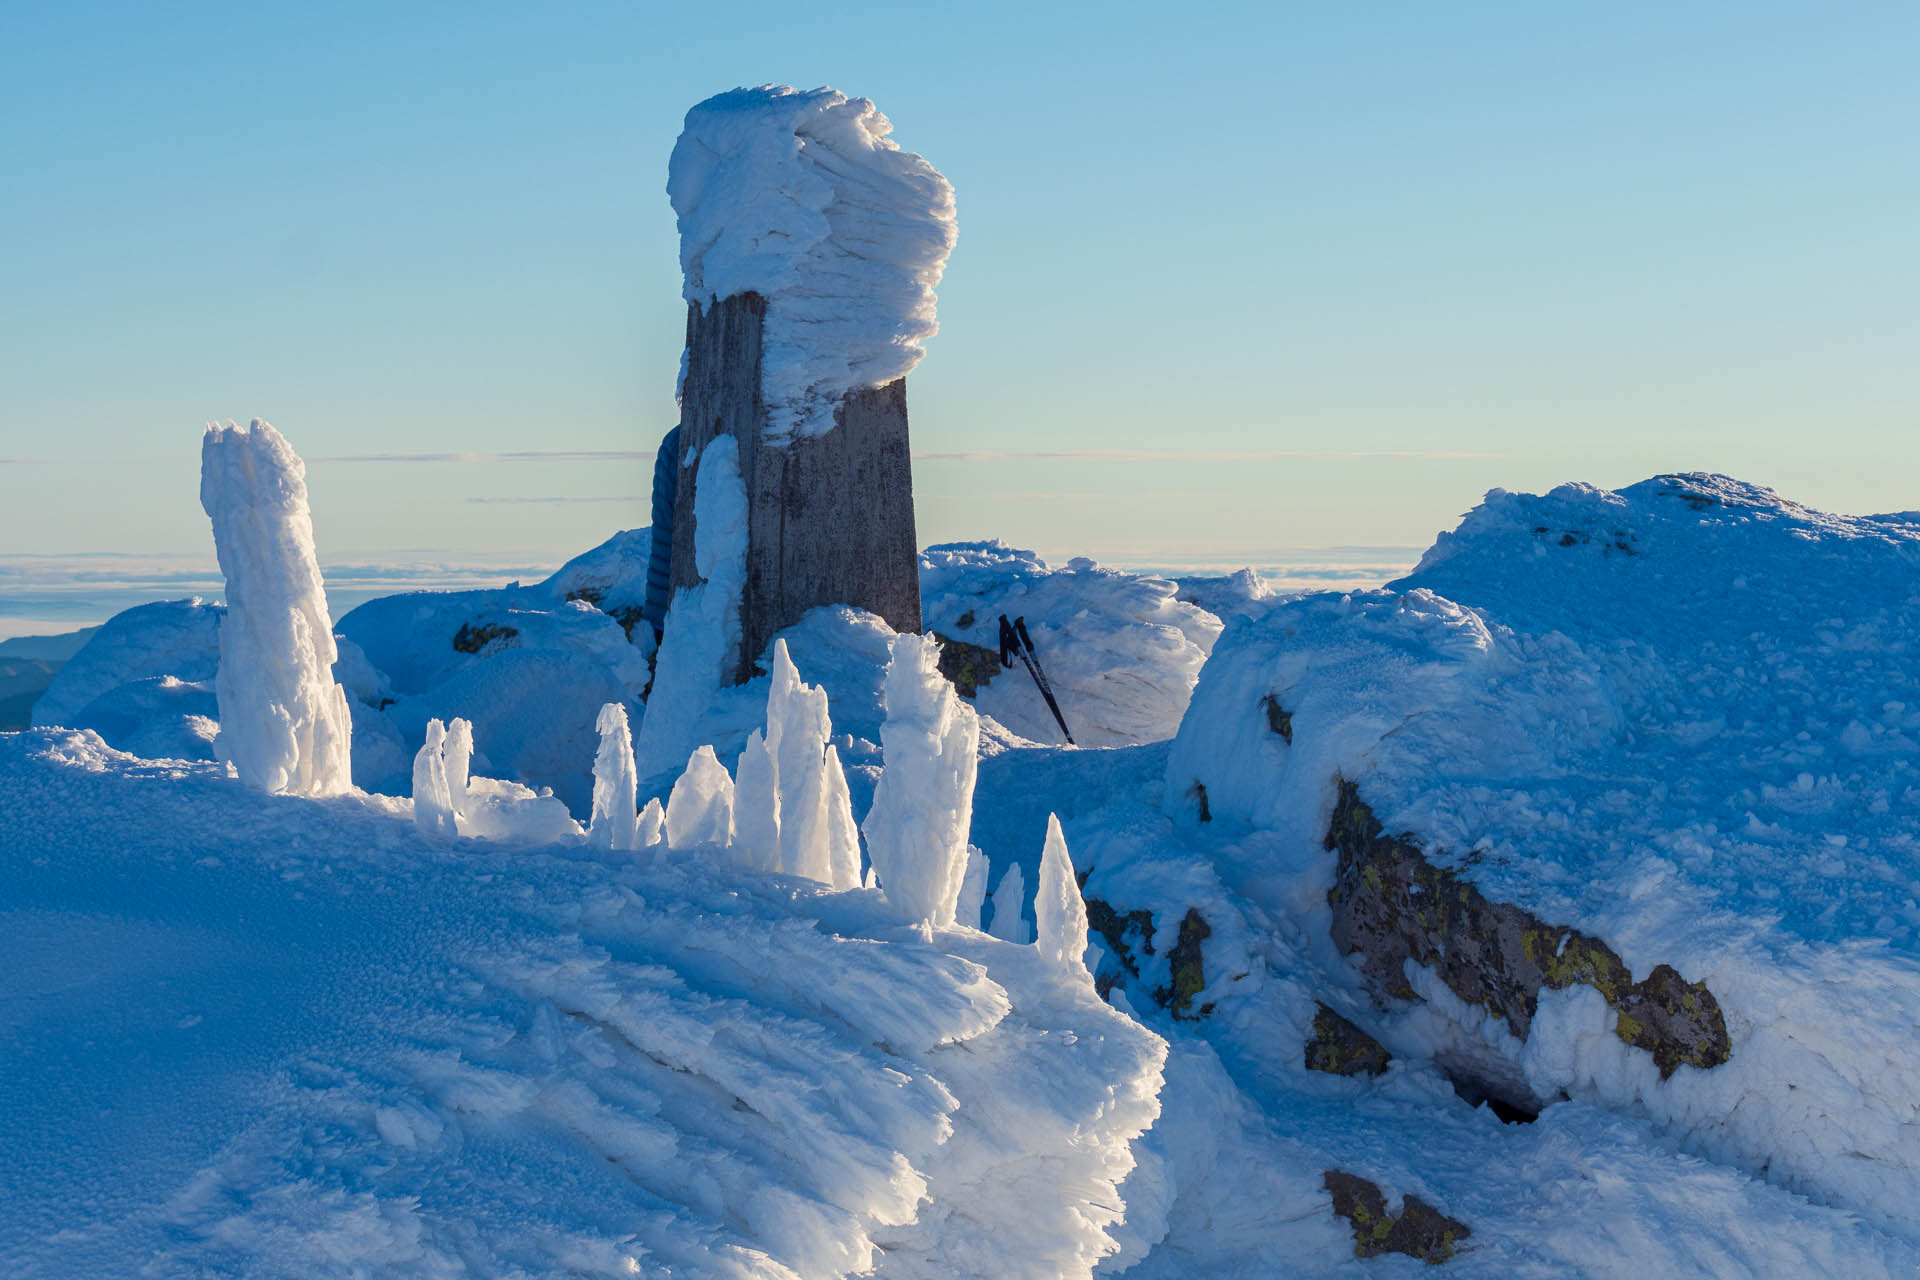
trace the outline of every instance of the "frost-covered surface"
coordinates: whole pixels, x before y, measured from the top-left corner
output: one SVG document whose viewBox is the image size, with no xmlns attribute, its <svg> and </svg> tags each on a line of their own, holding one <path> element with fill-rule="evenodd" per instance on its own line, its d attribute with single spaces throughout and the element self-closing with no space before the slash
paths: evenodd
<svg viewBox="0 0 1920 1280">
<path fill-rule="evenodd" d="M 1075 741 L 1084 746 L 1127 745 L 1170 738 L 1176 731 L 1199 673 L 1222 627 L 1218 617 L 1178 598 L 1179 585 L 1169 579 L 1105 570 L 1082 558 L 1056 570 L 1034 554 L 995 541 L 936 545 L 921 553 L 924 625 L 930 630 L 998 652 L 999 616 L 1023 617 Z M 1026 669 L 1017 662 L 978 691 L 974 703 L 982 713 L 1030 740 L 1060 742 L 1059 729 Z"/>
<path fill-rule="evenodd" d="M 1240 870 L 1324 928 L 1332 855 L 1321 851 L 1340 777 L 1354 780 L 1389 832 L 1405 831 L 1491 898 L 1602 939 L 1639 978 L 1661 963 L 1708 987 L 1724 1011 L 1732 1059 L 1709 1070 L 1683 1066 L 1664 1081 L 1648 1055 L 1614 1036 L 1615 1012 L 1588 986 L 1545 993 L 1525 1042 L 1412 965 L 1406 978 L 1426 1002 L 1366 1018 L 1388 1044 L 1501 1063 L 1544 1102 L 1561 1095 L 1652 1118 L 1701 1154 L 1912 1231 L 1920 1180 L 1920 839 L 1913 829 L 1920 691 L 1912 638 L 1920 632 L 1920 527 L 1904 517 L 1827 516 L 1719 476 L 1660 477 L 1617 493 L 1570 485 L 1541 497 L 1495 492 L 1391 591 L 1305 598 L 1228 629 L 1209 664 L 1167 768 L 1167 804 L 1190 815 L 1201 783 L 1215 822 L 1273 829 L 1277 841 L 1264 866 Z M 1273 707 L 1286 715 L 1292 743 L 1274 730 Z"/>
<path fill-rule="evenodd" d="M 709 442 L 697 461 L 695 512 L 695 569 L 701 581 L 675 591 L 655 665 L 655 687 L 636 745 L 640 777 L 650 779 L 679 766 L 699 740 L 697 722 L 736 666 L 742 641 L 739 612 L 745 580 L 748 527 L 748 509 L 736 438 L 724 434 Z"/>
<path fill-rule="evenodd" d="M 889 140 L 892 124 L 871 102 L 824 88 L 801 92 L 779 85 L 720 93 L 690 109 L 671 157 L 667 190 L 679 223 L 685 298 L 702 307 L 750 291 L 768 300 L 763 329 L 762 382 L 770 440 L 823 432 L 835 426 L 834 411 L 850 390 L 892 383 L 914 369 L 937 328 L 934 293 L 957 235 L 952 187 L 928 162 Z"/>
<path fill-rule="evenodd" d="M 227 615 L 219 630 L 220 659 L 215 683 L 221 722 L 213 749 L 249 786 L 323 797 L 351 789 L 351 722 L 345 694 L 331 670 L 338 655 L 315 549 L 303 464 L 285 438 L 258 418 L 245 431 L 233 423 L 209 425 L 202 446 L 201 503 L 212 522 L 215 545 L 226 586 Z"/>
<path fill-rule="evenodd" d="M 549 847 L 422 839 L 399 806 L 373 798 L 294 799 L 246 791 L 210 765 L 140 763 L 81 733 L 37 731 L 0 737 L 0 962 L 9 1087 L 0 1094 L 0 1266 L 10 1274 L 206 1274 L 289 1275 L 1078 1276 L 1111 1251 L 1135 1135 L 1154 1121 L 1165 1044 L 1025 948 L 966 930 L 903 929 L 878 892 L 826 893 L 800 882 L 749 875 L 692 846 L 651 865 L 603 862 L 578 838 Z"/>
<path fill-rule="evenodd" d="M 1085 953 L 1116 1003 L 1171 1040 L 1161 1118 L 1139 1147 L 1140 1163 L 1122 1191 L 1128 1206 L 1122 1251 L 1101 1272 L 1157 1280 L 1202 1276 L 1252 1280 L 1278 1275 L 1642 1276 L 1835 1274 L 1904 1277 L 1920 1265 L 1913 1243 L 1727 1165 L 1682 1152 L 1678 1138 L 1636 1111 L 1571 1101 L 1550 1107 L 1531 1125 L 1509 1125 L 1458 1098 L 1430 1056 L 1398 1053 L 1384 1076 L 1343 1078 L 1305 1069 L 1302 1048 L 1322 998 L 1359 1017 L 1366 998 L 1314 935 L 1313 899 L 1324 887 L 1274 875 L 1294 853 L 1283 833 L 1169 819 L 1160 809 L 1168 745 L 1116 751 L 1010 749 L 981 764 L 973 833 L 999 874 L 1035 881 L 1051 813 L 1056 811 L 1088 900 L 1123 917 L 1146 912 L 1149 931 L 1125 933 L 1132 974 L 1097 931 Z M 1320 1177 L 1333 1168 L 1377 1181 L 1392 1204 L 1409 1191 L 1468 1224 L 1474 1234 L 1440 1272 L 1396 1255 L 1357 1261 L 1348 1224 L 1333 1217 Z M 1176 938 L 1189 911 L 1205 921 L 1204 984 L 1191 1006 L 1203 1016 L 1173 1017 L 1155 993 L 1171 983 Z"/>
</svg>

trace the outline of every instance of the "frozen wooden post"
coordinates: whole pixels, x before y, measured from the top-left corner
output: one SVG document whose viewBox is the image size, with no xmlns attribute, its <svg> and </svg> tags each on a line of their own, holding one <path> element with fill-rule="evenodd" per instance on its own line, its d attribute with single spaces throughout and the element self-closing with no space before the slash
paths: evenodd
<svg viewBox="0 0 1920 1280">
<path fill-rule="evenodd" d="M 921 630 L 917 548 L 904 376 L 882 386 L 851 389 L 834 411 L 835 425 L 823 433 L 767 444 L 767 411 L 761 392 L 762 327 L 768 303 L 758 292 L 735 294 L 705 309 L 689 304 L 686 378 L 682 393 L 682 457 L 723 433 L 737 436 L 749 506 L 747 573 L 741 611 L 742 643 L 735 681 L 747 680 L 775 634 L 819 605 L 848 604 L 870 610 L 900 632 Z M 676 589 L 697 582 L 693 556 L 695 467 L 681 466 L 677 492 L 674 537 L 673 584 Z"/>
<path fill-rule="evenodd" d="M 847 604 L 870 610 L 904 633 L 921 626 L 905 379 L 934 330 L 933 291 L 955 237 L 951 187 L 928 163 L 885 139 L 892 126 L 869 102 L 828 90 L 762 88 L 719 95 L 691 110 L 670 170 L 669 189 L 680 223 L 688 315 L 672 572 L 674 590 L 696 584 L 696 457 L 719 434 L 736 436 L 750 516 L 738 654 L 729 679 L 747 680 L 775 634 L 820 605 Z"/>
</svg>

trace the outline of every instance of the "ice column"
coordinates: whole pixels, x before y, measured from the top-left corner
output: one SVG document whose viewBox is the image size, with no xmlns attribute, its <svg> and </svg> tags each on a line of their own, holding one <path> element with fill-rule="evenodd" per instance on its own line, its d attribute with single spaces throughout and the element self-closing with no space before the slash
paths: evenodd
<svg viewBox="0 0 1920 1280">
<path fill-rule="evenodd" d="M 595 762 L 589 840 L 591 847 L 613 851 L 632 851 L 638 848 L 637 780 L 632 741 L 626 709 L 619 703 L 607 703 L 599 712 L 596 725 L 600 740 Z"/>
<path fill-rule="evenodd" d="M 992 895 L 993 913 L 989 929 L 992 936 L 1018 944 L 1027 944 L 1030 940 L 1022 913 L 1025 895 L 1024 874 L 1019 864 L 1015 863 L 1008 866 Z"/>
<path fill-rule="evenodd" d="M 1039 882 L 1035 900 L 1036 944 L 1045 958 L 1066 971 L 1091 981 L 1084 957 L 1088 936 L 1088 918 L 1084 901 L 1057 816 L 1050 814 L 1039 874 Z"/>
<path fill-rule="evenodd" d="M 703 745 L 692 754 L 682 775 L 672 788 L 665 813 L 664 826 L 669 847 L 676 850 L 704 846 L 725 848 L 732 843 L 734 826 L 734 783 L 710 746 Z"/>
<path fill-rule="evenodd" d="M 415 823 L 421 830 L 433 835 L 451 837 L 457 834 L 457 823 L 446 765 L 446 730 L 440 719 L 430 719 L 427 725 L 424 744 L 414 758 L 412 788 Z"/>
<path fill-rule="evenodd" d="M 888 899 L 906 919 L 944 926 L 955 924 L 957 905 L 965 875 L 979 737 L 978 714 L 957 698 L 950 683 L 937 671 L 938 645 L 931 637 L 908 633 L 894 638 L 884 688 L 886 718 L 881 731 L 884 765 L 864 830 L 872 863 Z"/>
<path fill-rule="evenodd" d="M 349 791 L 351 723 L 345 691 L 335 682 L 332 667 L 338 656 L 317 560 L 303 464 L 286 440 L 266 422 L 254 418 L 250 429 L 210 423 L 202 442 L 201 502 L 212 523 L 218 560 L 226 582 L 227 615 L 219 631 L 220 660 L 216 681 L 220 726 L 214 749 L 246 784 L 270 791 L 322 797 Z"/>
</svg>

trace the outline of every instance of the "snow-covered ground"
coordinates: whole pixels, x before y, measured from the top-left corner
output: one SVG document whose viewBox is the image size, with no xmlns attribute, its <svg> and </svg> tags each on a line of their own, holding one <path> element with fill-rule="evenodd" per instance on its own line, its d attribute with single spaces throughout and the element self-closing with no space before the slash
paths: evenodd
<svg viewBox="0 0 1920 1280">
<path fill-rule="evenodd" d="M 94 723 L 0 737 L 1 1066 L 0 1251 L 8 1273 L 288 1274 L 1136 1275 L 1410 1274 L 1424 1264 L 1397 1253 L 1362 1259 L 1328 1189 L 1345 1175 L 1377 1186 L 1389 1215 L 1430 1205 L 1449 1270 L 1474 1275 L 1915 1275 L 1915 1046 L 1920 1037 L 1912 660 L 1920 523 L 1824 516 L 1720 478 L 1666 478 L 1627 490 L 1494 496 L 1390 591 L 1285 597 L 1248 575 L 1177 583 L 975 543 L 931 549 L 923 561 L 928 629 L 996 650 L 999 614 L 1024 617 L 1076 737 L 1105 748 L 1064 749 L 1024 669 L 989 671 L 968 709 L 931 681 L 928 654 L 857 610 L 819 609 L 785 633 L 760 678 L 711 696 L 676 733 L 708 750 L 652 779 L 620 765 L 629 720 L 643 733 L 651 634 L 618 619 L 644 576 L 645 530 L 620 535 L 537 586 L 376 600 L 338 622 L 360 793 L 316 799 L 262 795 L 211 763 L 220 607 L 172 604 L 118 617 L 69 663 L 59 710 Z M 1550 938 L 1531 989 L 1498 942 L 1417 963 L 1427 925 L 1390 910 L 1439 883 Z M 1728 1049 L 1663 1069 L 1619 1015 L 1710 1031 L 1709 995 Z M 1663 964 L 1698 1007 L 1649 1014 L 1603 965 L 1603 947 L 1637 989 Z M 885 854 L 833 870 L 857 823 Z M 415 823 L 415 765 L 450 822 Z M 969 786 L 955 773 L 977 709 L 978 759 Z M 1455 991 L 1470 970 L 1496 993 Z"/>
</svg>

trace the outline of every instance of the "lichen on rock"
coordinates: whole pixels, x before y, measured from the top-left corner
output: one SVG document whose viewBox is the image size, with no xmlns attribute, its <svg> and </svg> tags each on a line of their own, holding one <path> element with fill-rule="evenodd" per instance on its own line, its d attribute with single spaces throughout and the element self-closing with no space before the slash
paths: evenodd
<svg viewBox="0 0 1920 1280">
<path fill-rule="evenodd" d="M 1343 779 L 1324 847 L 1339 854 L 1335 882 L 1327 897 L 1333 910 L 1332 939 L 1344 954 L 1360 954 L 1364 977 L 1375 994 L 1403 1000 L 1416 998 L 1405 977 L 1406 960 L 1431 968 L 1460 1000 L 1488 1009 L 1519 1040 L 1527 1039 L 1541 990 L 1584 984 L 1598 991 L 1617 1014 L 1616 1033 L 1623 1042 L 1651 1053 L 1664 1080 L 1682 1065 L 1708 1069 L 1730 1059 L 1731 1044 L 1719 1003 L 1703 983 L 1689 983 L 1663 963 L 1636 984 L 1622 959 L 1602 941 L 1566 927 L 1548 924 L 1513 904 L 1492 902 L 1454 871 L 1434 865 L 1408 835 L 1389 837 L 1353 782 Z"/>
<path fill-rule="evenodd" d="M 1386 1049 L 1359 1027 L 1324 1004 L 1318 1004 L 1311 1037 L 1305 1044 L 1305 1066 L 1309 1069 L 1342 1076 L 1351 1076 L 1359 1074 L 1380 1075 L 1387 1069 L 1390 1057 Z"/>
<path fill-rule="evenodd" d="M 1433 1264 L 1445 1263 L 1455 1255 L 1457 1243 L 1473 1234 L 1467 1225 L 1442 1213 L 1413 1194 L 1404 1195 L 1400 1214 L 1388 1214 L 1385 1198 L 1378 1185 L 1365 1178 L 1335 1170 L 1323 1172 L 1323 1185 L 1332 1197 L 1334 1214 L 1349 1219 L 1355 1239 L 1354 1254 L 1362 1259 L 1393 1251 Z"/>
</svg>

